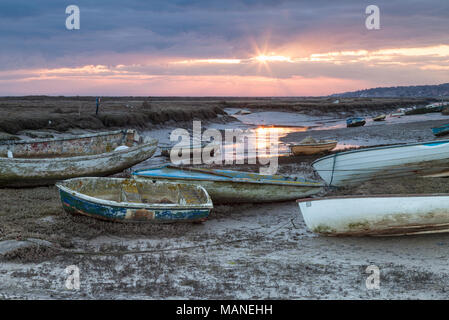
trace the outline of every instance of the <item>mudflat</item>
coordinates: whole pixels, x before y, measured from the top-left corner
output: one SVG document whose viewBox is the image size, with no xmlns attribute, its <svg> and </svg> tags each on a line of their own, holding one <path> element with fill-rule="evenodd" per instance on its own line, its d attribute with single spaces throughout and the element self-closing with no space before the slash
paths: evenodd
<svg viewBox="0 0 449 320">
<path fill-rule="evenodd" d="M 93 298 L 154 299 L 169 298 L 228 299 L 362 299 L 366 298 L 391 299 L 448 299 L 449 269 L 447 262 L 449 234 L 442 234 L 396 237 L 325 237 L 314 234 L 307 229 L 295 202 L 229 205 L 215 206 L 209 219 L 202 224 L 171 224 L 163 225 L 111 223 L 65 213 L 62 209 L 57 189 L 53 186 L 44 187 L 0 190 L 0 253 L 3 243 L 6 248 L 0 264 L 0 298 L 60 298 L 89 299 Z M 433 139 L 429 128 L 446 120 L 427 121 L 391 124 L 358 128 L 340 128 L 307 132 L 293 132 L 282 138 L 284 142 L 298 141 L 304 137 L 350 139 L 355 136 L 372 141 L 416 141 Z M 449 193 L 449 186 L 447 178 L 408 178 L 366 182 L 355 187 L 324 190 L 323 195 L 434 193 Z M 278 174 L 295 175 L 317 178 L 309 164 L 319 156 L 302 157 L 281 157 Z M 66 289 L 66 267 L 76 265 L 80 271 L 80 290 Z M 380 289 L 368 290 L 365 284 L 368 275 L 365 268 L 375 264 L 380 270 Z M 238 170 L 257 171 L 256 165 L 235 165 L 226 167 Z"/>
</svg>

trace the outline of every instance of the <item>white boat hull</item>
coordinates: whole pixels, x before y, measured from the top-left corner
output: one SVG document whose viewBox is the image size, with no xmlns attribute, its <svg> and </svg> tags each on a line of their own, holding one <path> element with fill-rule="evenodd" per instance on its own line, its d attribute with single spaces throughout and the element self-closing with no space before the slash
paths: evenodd
<svg viewBox="0 0 449 320">
<path fill-rule="evenodd" d="M 449 171 L 449 140 L 442 140 L 429 142 L 365 149 L 339 153 L 319 159 L 313 163 L 313 167 L 328 185 L 337 186 L 342 186 L 354 184 L 369 180 L 378 179 L 392 178 L 417 174 L 426 176 L 444 173 Z"/>
<path fill-rule="evenodd" d="M 449 232 L 449 195 L 385 196 L 351 197 L 334 197 L 318 199 L 310 199 L 298 200 L 300 211 L 308 228 L 315 233 L 334 236 L 389 235 L 400 235 Z"/>
</svg>

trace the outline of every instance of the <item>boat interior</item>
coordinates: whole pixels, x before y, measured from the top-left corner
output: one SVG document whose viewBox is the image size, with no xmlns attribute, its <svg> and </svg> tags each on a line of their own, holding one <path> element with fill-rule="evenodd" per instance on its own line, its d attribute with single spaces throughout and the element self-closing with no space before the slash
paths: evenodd
<svg viewBox="0 0 449 320">
<path fill-rule="evenodd" d="M 316 181 L 310 181 L 302 177 L 293 177 L 278 175 L 262 175 L 255 173 L 230 170 L 213 169 L 201 168 L 179 167 L 168 165 L 163 167 L 140 170 L 133 172 L 134 175 L 150 178 L 152 177 L 159 178 L 178 179 L 187 180 L 191 179 L 196 180 L 221 181 L 232 181 L 232 179 L 245 179 L 251 181 L 278 181 L 283 182 L 283 181 L 312 182 Z"/>
<path fill-rule="evenodd" d="M 194 205 L 203 204 L 208 203 L 208 198 L 203 189 L 193 186 L 183 184 L 156 182 L 147 179 L 143 180 L 134 179 L 104 178 L 82 178 L 63 181 L 61 185 L 80 193 L 93 197 L 104 200 L 126 203 L 163 204 Z"/>
<path fill-rule="evenodd" d="M 27 158 L 46 158 L 69 157 L 100 154 L 114 151 L 117 147 L 122 146 L 130 147 L 136 144 L 135 139 L 137 134 L 134 130 L 119 131 L 90 134 L 60 138 L 10 141 L 0 141 L 0 157 Z"/>
</svg>

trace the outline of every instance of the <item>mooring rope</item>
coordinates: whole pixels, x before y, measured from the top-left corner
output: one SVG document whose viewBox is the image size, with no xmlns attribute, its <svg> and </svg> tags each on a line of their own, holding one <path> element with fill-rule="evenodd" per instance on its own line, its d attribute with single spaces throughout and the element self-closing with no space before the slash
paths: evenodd
<svg viewBox="0 0 449 320">
<path fill-rule="evenodd" d="M 295 228 L 297 228 L 293 222 L 296 218 L 295 216 L 287 222 L 283 224 L 279 227 L 275 229 L 257 236 L 253 237 L 244 238 L 225 241 L 216 241 L 215 243 L 211 243 L 181 247 L 168 248 L 145 250 L 128 250 L 111 252 L 98 252 L 80 251 L 76 251 L 65 249 L 58 249 L 63 253 L 68 253 L 76 255 L 101 256 L 120 256 L 132 254 L 144 254 L 164 252 L 177 251 L 187 250 L 194 249 L 211 247 L 241 242 L 248 241 L 254 241 L 262 239 L 282 229 L 289 224 L 292 223 Z M 257 231 L 254 229 L 250 231 Z"/>
</svg>

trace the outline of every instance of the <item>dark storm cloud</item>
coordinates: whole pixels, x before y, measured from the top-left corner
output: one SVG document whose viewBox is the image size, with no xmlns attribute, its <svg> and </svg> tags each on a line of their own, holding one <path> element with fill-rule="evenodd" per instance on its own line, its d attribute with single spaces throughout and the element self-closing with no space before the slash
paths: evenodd
<svg viewBox="0 0 449 320">
<path fill-rule="evenodd" d="M 321 52 L 343 49 L 350 49 L 386 47 L 402 43 L 408 46 L 415 46 L 449 42 L 449 3 L 435 0 L 427 1 L 339 1 L 309 0 L 297 1 L 259 0 L 201 1 L 131 0 L 127 1 L 83 0 L 57 1 L 1 0 L 0 5 L 0 69 L 16 68 L 69 66 L 83 63 L 98 64 L 109 54 L 139 54 L 153 56 L 205 58 L 210 57 L 246 57 L 254 53 L 254 44 L 261 47 L 268 41 L 270 47 L 279 47 L 292 42 L 303 43 L 306 48 L 310 44 Z M 368 4 L 377 4 L 381 9 L 381 30 L 372 33 L 364 28 L 365 9 Z M 81 12 L 81 30 L 69 31 L 65 29 L 65 7 L 71 4 L 79 5 Z M 115 63 L 121 63 L 118 57 Z"/>
</svg>

